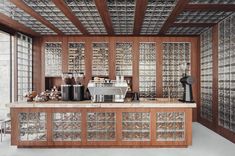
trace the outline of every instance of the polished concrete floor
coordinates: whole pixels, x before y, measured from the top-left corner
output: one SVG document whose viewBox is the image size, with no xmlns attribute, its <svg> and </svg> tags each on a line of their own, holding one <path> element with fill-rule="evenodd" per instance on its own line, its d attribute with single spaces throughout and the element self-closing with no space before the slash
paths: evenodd
<svg viewBox="0 0 235 156">
<path fill-rule="evenodd" d="M 210 130 L 198 123 L 193 123 L 193 145 L 187 148 L 119 148 L 90 148 L 86 149 L 82 148 L 66 148 L 62 149 L 58 148 L 54 149 L 28 149 L 30 148 L 22 149 L 18 149 L 14 146 L 10 146 L 10 137 L 8 136 L 4 137 L 3 142 L 0 142 L 0 156 L 125 156 L 183 156 L 235 156 L 235 144 L 225 139 L 219 135 Z"/>
</svg>

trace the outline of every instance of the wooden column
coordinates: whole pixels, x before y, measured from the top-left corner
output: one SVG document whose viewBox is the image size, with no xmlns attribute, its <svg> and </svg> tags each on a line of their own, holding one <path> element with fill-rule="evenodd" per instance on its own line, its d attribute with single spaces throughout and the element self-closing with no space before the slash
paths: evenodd
<svg viewBox="0 0 235 156">
<path fill-rule="evenodd" d="M 85 83 L 88 84 L 89 80 L 93 79 L 92 78 L 92 56 L 93 58 L 92 49 L 92 41 L 88 39 L 86 39 L 85 42 Z"/>
</svg>

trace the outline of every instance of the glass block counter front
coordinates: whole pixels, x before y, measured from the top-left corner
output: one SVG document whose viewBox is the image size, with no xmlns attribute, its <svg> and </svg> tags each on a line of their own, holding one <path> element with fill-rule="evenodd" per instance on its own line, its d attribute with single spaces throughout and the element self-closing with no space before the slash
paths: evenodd
<svg viewBox="0 0 235 156">
<path fill-rule="evenodd" d="M 157 126 L 156 133 L 157 138 L 156 136 L 157 141 L 181 141 L 185 140 L 185 113 L 183 112 L 160 112 L 156 114 L 156 128 Z"/>
<path fill-rule="evenodd" d="M 47 137 L 46 122 L 46 113 L 42 112 L 37 112 L 27 113 L 23 112 L 18 114 L 19 124 L 19 141 L 47 141 Z"/>
<path fill-rule="evenodd" d="M 122 140 L 127 141 L 150 141 L 150 113 L 136 112 L 135 113 L 131 112 L 123 112 L 122 115 Z"/>
<path fill-rule="evenodd" d="M 81 139 L 81 113 L 75 112 L 77 113 L 67 112 L 65 113 L 53 113 L 53 140 L 56 141 L 80 141 Z"/>
<path fill-rule="evenodd" d="M 116 114 L 112 112 L 88 112 L 87 115 L 87 140 L 90 141 L 111 141 L 116 139 L 115 132 L 116 134 Z"/>
</svg>

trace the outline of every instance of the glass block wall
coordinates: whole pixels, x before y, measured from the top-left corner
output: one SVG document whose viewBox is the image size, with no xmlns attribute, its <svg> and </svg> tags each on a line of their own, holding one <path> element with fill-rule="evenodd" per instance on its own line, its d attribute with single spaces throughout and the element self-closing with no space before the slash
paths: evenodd
<svg viewBox="0 0 235 156">
<path fill-rule="evenodd" d="M 191 43 L 185 42 L 165 42 L 167 43 L 163 43 L 163 89 L 163 97 L 168 97 L 168 93 L 170 93 L 170 97 L 173 98 L 182 98 L 183 92 L 183 88 L 181 82 L 180 84 L 180 79 L 181 79 L 184 72 L 180 69 L 180 65 L 184 64 L 185 63 L 191 63 Z M 190 68 L 188 74 L 190 74 Z"/>
<path fill-rule="evenodd" d="M 218 60 L 218 111 L 219 109 L 218 119 L 219 125 L 234 132 L 235 132 L 235 78 L 235 50 L 234 52 L 235 46 L 235 14 L 234 14 L 219 23 L 219 39 Z"/>
<path fill-rule="evenodd" d="M 17 61 L 18 79 L 18 101 L 24 101 L 24 94 L 30 91 L 32 91 L 32 38 L 29 37 L 25 35 L 19 33 L 18 35 L 17 33 Z"/>
<path fill-rule="evenodd" d="M 69 47 L 68 54 L 69 52 L 68 65 L 68 71 L 71 72 L 76 72 L 80 73 L 81 72 L 85 73 L 85 43 L 79 43 L 71 42 L 69 43 Z"/>
<path fill-rule="evenodd" d="M 132 43 L 116 43 L 116 75 L 132 76 Z"/>
<path fill-rule="evenodd" d="M 62 72 L 62 50 L 61 43 L 59 42 L 49 42 L 45 43 L 45 76 L 48 77 L 57 77 L 61 76 Z"/>
<path fill-rule="evenodd" d="M 155 98 L 156 96 L 156 47 L 155 43 L 147 42 L 145 43 L 140 43 L 139 54 L 139 88 L 140 96 L 142 97 Z"/>
<path fill-rule="evenodd" d="M 202 117 L 210 121 L 212 121 L 212 79 L 213 81 L 212 74 L 212 60 L 212 28 L 209 29 L 200 35 L 200 42 L 201 52 L 200 56 L 201 78 L 201 110 L 200 112 Z"/>
<path fill-rule="evenodd" d="M 92 69 L 92 75 L 95 76 L 107 76 L 109 75 L 109 71 L 108 56 L 108 43 L 104 43 L 100 42 L 101 43 L 93 43 L 93 52 Z"/>
</svg>

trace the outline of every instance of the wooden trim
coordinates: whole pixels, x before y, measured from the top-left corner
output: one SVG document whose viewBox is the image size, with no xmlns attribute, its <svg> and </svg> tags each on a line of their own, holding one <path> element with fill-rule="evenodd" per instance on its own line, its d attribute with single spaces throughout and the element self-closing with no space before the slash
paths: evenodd
<svg viewBox="0 0 235 156">
<path fill-rule="evenodd" d="M 142 24 L 144 20 L 145 12 L 147 8 L 148 2 L 148 0 L 138 0 L 136 1 L 135 10 L 135 14 L 134 25 L 133 34 L 136 35 L 140 34 Z"/>
<path fill-rule="evenodd" d="M 15 30 L 23 33 L 28 35 L 32 37 L 33 36 L 40 36 L 40 34 L 36 32 L 30 28 L 29 28 L 22 24 L 17 21 L 16 21 L 2 13 L 0 13 L 0 24 L 4 25 L 5 26 L 9 27 L 9 26 Z"/>
<path fill-rule="evenodd" d="M 86 35 L 90 34 L 89 33 L 79 20 L 70 9 L 64 1 L 65 0 L 52 0 L 52 1 L 57 7 L 58 8 L 62 11 L 60 12 L 63 12 L 66 17 L 79 29 L 82 34 Z"/>
<path fill-rule="evenodd" d="M 15 30 L 8 26 L 4 25 L 0 23 L 0 30 L 8 33 L 12 35 L 13 35 L 17 32 Z"/>
<path fill-rule="evenodd" d="M 105 0 L 95 0 L 95 4 L 98 11 L 100 15 L 102 20 L 107 32 L 109 35 L 113 35 L 114 34 L 113 25 L 112 27 L 112 22 L 109 12 L 109 10 L 107 5 L 107 1 Z"/>
<path fill-rule="evenodd" d="M 162 80 L 163 76 L 162 72 L 163 73 L 162 71 L 163 67 L 163 45 L 162 45 L 163 43 L 161 39 L 156 39 L 156 50 L 157 48 L 156 55 L 156 61 L 157 59 L 156 66 L 156 95 L 157 93 L 156 97 L 158 98 L 159 97 L 163 97 L 163 85 Z"/>
<path fill-rule="evenodd" d="M 133 40 L 133 44 L 132 55 L 133 57 L 132 68 L 133 72 L 132 70 L 133 75 L 132 80 L 132 90 L 135 92 L 139 92 L 139 43 L 137 38 L 134 38 Z"/>
<path fill-rule="evenodd" d="M 171 26 L 174 27 L 211 27 L 217 24 L 215 23 L 175 23 Z"/>
<path fill-rule="evenodd" d="M 182 12 L 189 2 L 189 0 L 179 0 L 177 4 L 176 5 L 168 18 L 164 24 L 159 32 L 159 34 L 165 34 L 168 30 L 170 27 L 174 22 L 179 14 Z"/>
<path fill-rule="evenodd" d="M 188 4 L 184 9 L 184 11 L 234 11 L 235 9 L 235 4 Z"/>
<path fill-rule="evenodd" d="M 68 72 L 68 62 L 69 52 L 68 49 L 69 51 L 68 46 L 68 38 L 66 37 L 65 36 L 62 40 L 62 72 Z"/>
<path fill-rule="evenodd" d="M 61 31 L 51 23 L 42 16 L 35 11 L 21 0 L 10 0 L 12 3 L 16 5 L 16 6 L 24 11 L 29 14 L 29 15 L 33 17 L 40 22 L 55 32 L 60 35 L 61 35 L 65 34 Z"/>
</svg>

